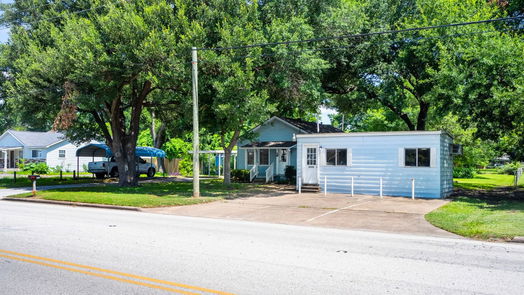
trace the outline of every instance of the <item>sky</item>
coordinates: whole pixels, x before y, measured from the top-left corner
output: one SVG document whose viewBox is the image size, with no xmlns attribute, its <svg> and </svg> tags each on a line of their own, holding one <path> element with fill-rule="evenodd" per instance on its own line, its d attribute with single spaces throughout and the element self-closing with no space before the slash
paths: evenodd
<svg viewBox="0 0 524 295">
<path fill-rule="evenodd" d="M 0 43 L 5 43 L 8 39 L 9 29 L 7 28 L 8 29 L 3 28 L 5 29 L 0 29 Z M 11 0 L 0 0 L 0 3 L 4 3 L 2 4 L 8 3 L 12 3 L 15 1 Z M 0 14 L 2 13 L 1 11 Z"/>
</svg>

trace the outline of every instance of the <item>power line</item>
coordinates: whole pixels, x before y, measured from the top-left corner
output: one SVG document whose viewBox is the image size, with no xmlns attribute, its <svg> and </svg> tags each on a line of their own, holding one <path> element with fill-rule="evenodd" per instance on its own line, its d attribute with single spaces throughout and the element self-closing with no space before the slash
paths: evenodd
<svg viewBox="0 0 524 295">
<path fill-rule="evenodd" d="M 204 51 L 215 51 L 232 50 L 249 48 L 270 46 L 279 45 L 288 45 L 302 43 L 306 43 L 331 40 L 368 37 L 373 36 L 390 34 L 394 34 L 417 31 L 451 27 L 465 26 L 479 24 L 513 20 L 524 19 L 524 16 L 516 16 L 514 17 L 510 17 L 484 20 L 467 22 L 455 23 L 422 27 L 383 31 L 366 33 L 350 34 L 337 36 L 313 38 L 309 39 L 288 41 L 273 42 L 227 47 L 201 48 L 197 48 L 197 50 Z"/>
</svg>

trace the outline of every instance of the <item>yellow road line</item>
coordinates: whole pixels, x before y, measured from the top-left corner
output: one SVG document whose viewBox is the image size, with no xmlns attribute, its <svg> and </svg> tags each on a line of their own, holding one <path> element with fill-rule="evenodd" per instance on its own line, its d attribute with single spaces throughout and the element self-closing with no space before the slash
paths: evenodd
<svg viewBox="0 0 524 295">
<path fill-rule="evenodd" d="M 230 293 L 189 285 L 167 281 L 136 275 L 95 267 L 68 262 L 63 261 L 49 258 L 42 257 L 26 254 L 5 250 L 0 250 L 0 252 L 18 256 L 26 257 L 34 259 L 46 261 L 82 268 L 113 274 L 132 278 L 147 281 L 173 286 L 204 292 L 216 294 L 221 295 L 234 295 Z M 48 264 L 41 264 L 44 265 L 53 267 L 57 267 L 56 265 Z M 79 271 L 75 269 L 66 268 L 66 269 L 84 273 L 83 271 Z M 84 272 L 91 275 L 95 273 L 89 272 Z M 7 257 L 3 255 L 0 255 L 1 257 Z M 196 294 L 194 293 L 186 293 L 189 294 Z M 32 261 L 26 261 L 29 262 L 34 262 Z M 110 276 L 108 277 L 114 278 Z"/>
<path fill-rule="evenodd" d="M 17 260 L 25 262 L 37 264 L 50 267 L 81 273 L 88 275 L 99 277 L 107 279 L 119 281 L 137 285 L 153 288 L 189 295 L 199 295 L 198 293 L 188 292 L 167 287 L 160 286 L 147 283 L 125 279 L 113 276 L 96 273 L 62 266 L 50 264 L 48 263 L 12 256 L 0 254 L 0 257 Z"/>
</svg>

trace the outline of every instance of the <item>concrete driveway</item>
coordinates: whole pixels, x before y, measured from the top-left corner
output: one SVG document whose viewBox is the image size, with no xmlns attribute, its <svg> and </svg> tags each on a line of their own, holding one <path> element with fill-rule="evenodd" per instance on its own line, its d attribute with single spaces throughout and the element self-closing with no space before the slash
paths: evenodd
<svg viewBox="0 0 524 295">
<path fill-rule="evenodd" d="M 299 225 L 368 230 L 436 236 L 459 237 L 433 226 L 424 219 L 425 214 L 447 203 L 447 200 L 426 200 L 420 199 L 412 200 L 408 198 L 394 197 L 387 197 L 381 198 L 376 196 L 362 195 L 351 196 L 336 194 L 319 194 L 309 193 L 297 194 L 293 192 L 276 192 L 250 197 L 189 206 L 144 209 L 145 212 L 186 216 L 228 219 Z"/>
</svg>

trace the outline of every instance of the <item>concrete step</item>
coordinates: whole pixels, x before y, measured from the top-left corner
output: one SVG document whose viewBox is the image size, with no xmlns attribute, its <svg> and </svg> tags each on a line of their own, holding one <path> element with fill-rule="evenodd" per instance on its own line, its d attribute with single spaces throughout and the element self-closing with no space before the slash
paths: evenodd
<svg viewBox="0 0 524 295">
<path fill-rule="evenodd" d="M 304 184 L 303 186 L 302 184 L 301 191 L 304 192 L 311 192 L 315 193 L 316 192 L 320 192 L 320 186 L 315 184 Z"/>
</svg>

